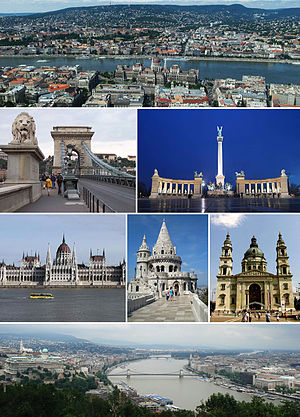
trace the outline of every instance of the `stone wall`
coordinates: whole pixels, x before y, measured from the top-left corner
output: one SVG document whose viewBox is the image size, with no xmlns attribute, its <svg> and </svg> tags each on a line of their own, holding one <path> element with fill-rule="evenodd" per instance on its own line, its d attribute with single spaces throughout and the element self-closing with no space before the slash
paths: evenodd
<svg viewBox="0 0 300 417">
<path fill-rule="evenodd" d="M 21 184 L 19 185 L 13 185 L 0 187 L 0 212 L 12 212 L 16 211 L 26 205 L 37 200 L 41 193 L 41 185 L 33 184 L 35 185 L 29 184 Z M 39 187 L 39 190 L 35 189 Z"/>
</svg>

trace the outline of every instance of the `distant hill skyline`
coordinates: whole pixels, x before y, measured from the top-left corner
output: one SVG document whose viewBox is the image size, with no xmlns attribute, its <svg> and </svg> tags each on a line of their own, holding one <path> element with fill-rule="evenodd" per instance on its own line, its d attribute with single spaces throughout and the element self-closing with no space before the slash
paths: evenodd
<svg viewBox="0 0 300 417">
<path fill-rule="evenodd" d="M 204 13 L 210 12 L 214 13 L 219 11 L 226 10 L 234 14 L 248 14 L 249 16 L 255 13 L 263 12 L 270 13 L 274 12 L 278 13 L 299 14 L 300 8 L 297 1 L 293 0 L 244 0 L 239 1 L 221 0 L 213 0 L 209 1 L 201 0 L 129 0 L 122 1 L 122 0 L 105 1 L 86 0 L 84 6 L 82 6 L 82 1 L 76 0 L 67 0 L 55 1 L 55 5 L 53 5 L 53 0 L 28 2 L 27 0 L 15 0 L 14 3 L 0 5 L 0 16 L 4 17 L 9 16 L 25 16 L 35 14 L 52 14 L 67 13 L 72 10 L 76 9 L 81 10 L 97 9 L 103 7 L 130 7 L 134 8 L 147 6 L 150 7 L 154 6 L 158 8 L 163 7 L 176 8 L 185 10 L 190 8 L 201 12 L 201 8 Z"/>
</svg>

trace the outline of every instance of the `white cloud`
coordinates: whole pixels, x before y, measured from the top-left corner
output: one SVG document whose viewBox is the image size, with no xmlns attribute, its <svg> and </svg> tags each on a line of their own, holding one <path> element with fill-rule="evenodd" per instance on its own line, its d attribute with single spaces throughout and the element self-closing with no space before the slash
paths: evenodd
<svg viewBox="0 0 300 417">
<path fill-rule="evenodd" d="M 211 215 L 211 223 L 215 225 L 215 226 L 219 226 L 229 228 L 235 228 L 239 226 L 245 219 L 246 216 L 243 214 L 214 214 L 216 215 Z"/>
</svg>

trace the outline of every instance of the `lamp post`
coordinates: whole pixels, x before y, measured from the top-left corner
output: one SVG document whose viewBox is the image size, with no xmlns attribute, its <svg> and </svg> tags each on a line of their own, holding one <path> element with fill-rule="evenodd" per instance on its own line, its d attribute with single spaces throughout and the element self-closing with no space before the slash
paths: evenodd
<svg viewBox="0 0 300 417">
<path fill-rule="evenodd" d="M 78 187 L 78 179 L 75 175 L 72 168 L 72 161 L 71 159 L 74 148 L 74 145 L 68 143 L 67 148 L 67 155 L 65 158 L 65 166 L 66 166 L 65 170 L 63 184 L 64 182 L 64 196 L 69 199 L 72 200 L 76 200 L 80 199 Z"/>
</svg>

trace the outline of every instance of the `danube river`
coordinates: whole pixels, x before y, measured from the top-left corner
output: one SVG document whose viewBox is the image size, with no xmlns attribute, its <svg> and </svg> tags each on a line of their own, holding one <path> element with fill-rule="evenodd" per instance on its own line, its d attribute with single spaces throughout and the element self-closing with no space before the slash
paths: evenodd
<svg viewBox="0 0 300 417">
<path fill-rule="evenodd" d="M 130 378 L 122 377 L 113 377 L 113 373 L 126 373 L 128 367 L 132 373 L 170 373 L 179 374 L 180 369 L 187 365 L 187 360 L 179 360 L 171 358 L 163 358 L 159 359 L 150 359 L 127 363 L 121 366 L 114 368 L 109 375 L 109 379 L 114 383 L 123 381 L 142 395 L 149 394 L 159 395 L 173 400 L 174 405 L 180 408 L 189 409 L 195 409 L 203 400 L 207 400 L 212 394 L 220 393 L 233 395 L 238 401 L 251 401 L 251 395 L 246 393 L 242 393 L 216 385 L 212 382 L 202 380 L 198 377 L 191 376 L 180 378 L 176 375 L 172 376 L 131 376 Z"/>
<path fill-rule="evenodd" d="M 203 213 L 226 212 L 250 212 L 254 213 L 269 212 L 300 212 L 300 198 L 284 198 L 280 199 L 276 198 L 207 198 L 167 198 L 149 199 L 143 198 L 138 200 L 138 212 L 191 212 Z"/>
<path fill-rule="evenodd" d="M 15 289 L 6 288 L 0 290 L 0 313 L 1 321 L 6 322 L 46 322 L 50 321 L 59 322 L 97 322 L 120 321 L 125 321 L 125 289 L 87 289 L 67 288 L 61 289 Z M 55 297 L 52 299 L 30 299 L 30 293 L 50 293 Z"/>
<path fill-rule="evenodd" d="M 224 78 L 229 78 L 241 79 L 243 75 L 257 75 L 265 77 L 267 83 L 291 83 L 300 84 L 299 75 L 299 66 L 289 63 L 252 62 L 244 61 L 200 60 L 167 59 L 167 68 L 174 64 L 179 64 L 183 70 L 194 69 L 198 69 L 200 79 L 209 78 L 209 79 Z M 83 70 L 97 70 L 101 72 L 111 72 L 115 70 L 118 65 L 131 65 L 137 62 L 143 63 L 145 67 L 150 67 L 151 60 L 143 58 L 130 59 L 126 58 L 115 58 L 117 59 L 107 58 L 102 59 L 90 58 L 78 59 L 71 57 L 46 57 L 42 56 L 38 57 L 5 57 L 1 56 L 0 61 L 0 67 L 11 66 L 17 66 L 21 64 L 40 66 L 69 66 L 80 65 Z"/>
</svg>

